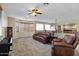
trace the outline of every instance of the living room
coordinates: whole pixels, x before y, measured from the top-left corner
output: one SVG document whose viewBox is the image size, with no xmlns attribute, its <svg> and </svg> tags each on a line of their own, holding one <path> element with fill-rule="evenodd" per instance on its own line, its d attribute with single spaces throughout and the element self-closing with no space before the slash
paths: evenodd
<svg viewBox="0 0 79 59">
<path fill-rule="evenodd" d="M 79 32 L 79 22 L 78 18 L 79 19 L 78 15 L 79 11 L 79 4 L 71 3 L 72 4 L 68 3 L 63 3 L 65 4 L 59 3 L 19 3 L 21 4 L 16 3 L 12 4 L 13 3 L 0 3 L 0 40 L 2 44 L 1 45 L 0 55 L 17 56 L 79 56 L 79 44 L 78 46 L 79 41 L 79 37 L 78 34 L 79 36 L 78 30 Z M 3 38 L 7 39 L 8 37 L 10 40 L 9 42 L 10 44 L 7 43 L 6 45 L 4 44 L 3 43 L 6 41 Z M 9 45 L 8 52 L 3 46 L 3 45 L 6 47 L 7 46 Z M 4 51 L 5 49 L 5 53 Z"/>
</svg>

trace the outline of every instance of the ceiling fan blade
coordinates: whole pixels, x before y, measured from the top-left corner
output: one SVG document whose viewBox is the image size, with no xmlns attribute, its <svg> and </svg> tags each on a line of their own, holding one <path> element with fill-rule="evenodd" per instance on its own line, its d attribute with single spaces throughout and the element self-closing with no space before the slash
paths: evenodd
<svg viewBox="0 0 79 59">
<path fill-rule="evenodd" d="M 38 14 L 43 14 L 40 12 L 35 12 Z"/>
<path fill-rule="evenodd" d="M 33 13 L 31 13 L 26 14 L 29 15 Z"/>
<path fill-rule="evenodd" d="M 29 12 L 31 12 L 31 10 L 26 10 Z"/>
</svg>

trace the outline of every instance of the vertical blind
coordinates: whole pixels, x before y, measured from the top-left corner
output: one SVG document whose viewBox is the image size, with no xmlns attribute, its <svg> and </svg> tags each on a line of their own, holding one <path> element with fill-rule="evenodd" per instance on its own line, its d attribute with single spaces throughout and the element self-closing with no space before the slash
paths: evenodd
<svg viewBox="0 0 79 59">
<path fill-rule="evenodd" d="M 43 24 L 37 23 L 36 26 L 36 30 L 38 31 L 47 30 L 51 30 L 51 25 L 49 24 Z"/>
<path fill-rule="evenodd" d="M 45 30 L 51 30 L 51 25 L 47 24 L 45 24 Z"/>
</svg>

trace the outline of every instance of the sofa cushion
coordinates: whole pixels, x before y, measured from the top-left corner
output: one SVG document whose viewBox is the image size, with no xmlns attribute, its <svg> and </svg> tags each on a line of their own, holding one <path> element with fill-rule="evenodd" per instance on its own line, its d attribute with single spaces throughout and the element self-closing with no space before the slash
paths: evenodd
<svg viewBox="0 0 79 59">
<path fill-rule="evenodd" d="M 38 36 L 42 37 L 46 39 L 48 37 L 45 35 L 40 35 Z"/>
<path fill-rule="evenodd" d="M 73 45 L 73 44 L 75 40 L 75 36 L 67 35 L 64 36 L 64 41 L 69 44 Z"/>
<path fill-rule="evenodd" d="M 46 41 L 48 40 L 42 37 L 37 36 L 36 39 L 36 40 L 43 41 L 41 42 Z"/>
</svg>

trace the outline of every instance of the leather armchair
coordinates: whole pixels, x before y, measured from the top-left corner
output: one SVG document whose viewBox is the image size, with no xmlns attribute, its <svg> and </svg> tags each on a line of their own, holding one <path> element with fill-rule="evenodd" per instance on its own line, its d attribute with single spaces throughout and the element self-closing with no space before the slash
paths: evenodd
<svg viewBox="0 0 79 59">
<path fill-rule="evenodd" d="M 76 36 L 73 36 L 67 35 L 62 39 L 54 39 L 52 42 L 52 43 L 54 47 L 52 50 L 54 51 L 50 53 L 52 53 L 52 55 L 59 56 L 70 56 L 74 55 L 74 51 L 78 43 L 78 40 Z"/>
</svg>

